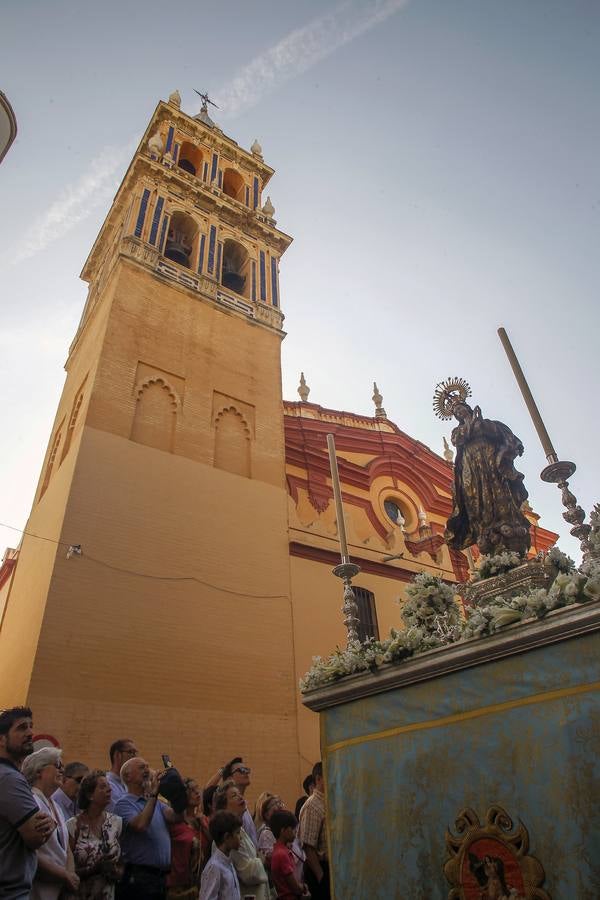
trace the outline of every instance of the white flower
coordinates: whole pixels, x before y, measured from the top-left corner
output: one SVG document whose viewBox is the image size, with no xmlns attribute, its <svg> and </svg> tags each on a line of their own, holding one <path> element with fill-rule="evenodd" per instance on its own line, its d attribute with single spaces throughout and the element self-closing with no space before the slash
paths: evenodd
<svg viewBox="0 0 600 900">
<path fill-rule="evenodd" d="M 564 573 L 560 573 L 556 578 L 553 583 L 552 587 L 562 591 L 570 583 L 571 577 L 569 574 Z"/>
<path fill-rule="evenodd" d="M 588 578 L 583 588 L 583 592 L 586 597 L 592 600 L 596 600 L 600 599 L 600 577 L 595 577 L 593 578 Z"/>
<path fill-rule="evenodd" d="M 385 664 L 399 663 L 415 654 L 453 642 L 483 637 L 511 623 L 533 616 L 541 619 L 551 610 L 587 600 L 600 599 L 600 559 L 589 558 L 578 572 L 570 559 L 556 547 L 544 557 L 559 571 L 549 591 L 539 588 L 511 598 L 495 597 L 484 607 L 467 609 L 463 618 L 452 587 L 439 578 L 426 573 L 419 573 L 407 590 L 407 600 L 401 609 L 406 630 L 392 628 L 387 639 L 379 641 L 371 639 L 363 644 L 356 642 L 344 649 L 337 648 L 328 658 L 314 657 L 311 668 L 299 682 L 302 693 L 319 688 L 349 674 L 367 671 Z M 487 578 L 492 569 L 507 571 L 524 561 L 513 551 L 500 553 L 495 557 L 482 557 L 481 569 Z M 597 522 L 595 526 L 600 539 L 600 506 L 596 505 L 595 513 Z"/>
<path fill-rule="evenodd" d="M 573 572 L 575 569 L 575 564 L 573 560 L 564 553 L 556 546 L 551 548 L 546 557 L 560 572 L 567 573 Z"/>
<path fill-rule="evenodd" d="M 501 608 L 494 611 L 493 619 L 495 627 L 499 628 L 521 620 L 521 614 L 518 610 L 507 608 Z"/>
</svg>

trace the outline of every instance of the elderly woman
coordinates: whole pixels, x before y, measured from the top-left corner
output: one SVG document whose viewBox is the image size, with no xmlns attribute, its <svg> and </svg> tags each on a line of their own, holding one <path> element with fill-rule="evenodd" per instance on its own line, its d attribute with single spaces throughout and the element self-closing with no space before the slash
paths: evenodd
<svg viewBox="0 0 600 900">
<path fill-rule="evenodd" d="M 121 851 L 119 840 L 122 829 L 122 819 L 107 810 L 111 800 L 111 788 L 104 771 L 94 770 L 82 779 L 78 800 L 81 812 L 67 822 L 70 844 L 74 859 L 76 872 L 80 879 L 78 897 L 82 900 L 113 900 L 115 892 L 115 885 L 124 872 L 120 861 Z"/>
<path fill-rule="evenodd" d="M 267 875 L 262 860 L 258 854 L 254 844 L 243 827 L 241 827 L 239 850 L 231 850 L 230 857 L 238 876 L 242 898 L 246 895 L 252 895 L 258 900 L 269 900 L 270 895 Z M 241 825 L 243 815 L 246 810 L 246 801 L 238 788 L 233 781 L 226 781 L 217 791 L 215 795 L 215 811 L 224 810 L 234 814 L 239 820 Z"/>
<path fill-rule="evenodd" d="M 62 892 L 76 892 L 79 886 L 79 879 L 73 869 L 73 861 L 69 846 L 67 828 L 62 814 L 51 799 L 51 795 L 61 786 L 63 766 L 60 748 L 49 747 L 38 750 L 27 757 L 22 766 L 22 773 L 32 788 L 35 799 L 40 809 L 54 820 L 56 827 L 47 842 L 37 850 L 38 866 L 30 896 L 32 900 L 57 900 Z"/>
</svg>

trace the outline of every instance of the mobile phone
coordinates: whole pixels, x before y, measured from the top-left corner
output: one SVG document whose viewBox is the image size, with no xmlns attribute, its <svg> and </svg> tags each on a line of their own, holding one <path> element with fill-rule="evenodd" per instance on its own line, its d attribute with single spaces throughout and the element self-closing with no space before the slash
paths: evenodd
<svg viewBox="0 0 600 900">
<path fill-rule="evenodd" d="M 170 756 L 166 754 L 162 754 L 161 757 L 163 764 L 164 768 L 167 769 L 172 767 L 173 765 L 171 761 Z"/>
</svg>

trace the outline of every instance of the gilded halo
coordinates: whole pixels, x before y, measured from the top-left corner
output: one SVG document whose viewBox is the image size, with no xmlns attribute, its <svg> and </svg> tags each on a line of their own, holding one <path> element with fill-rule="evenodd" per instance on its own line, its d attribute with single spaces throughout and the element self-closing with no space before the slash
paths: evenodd
<svg viewBox="0 0 600 900">
<path fill-rule="evenodd" d="M 458 377 L 450 377 L 436 385 L 433 400 L 433 408 L 435 413 L 440 419 L 447 420 L 452 418 L 454 406 L 459 402 L 463 402 L 472 394 L 471 389 L 468 383 L 465 379 Z"/>
</svg>

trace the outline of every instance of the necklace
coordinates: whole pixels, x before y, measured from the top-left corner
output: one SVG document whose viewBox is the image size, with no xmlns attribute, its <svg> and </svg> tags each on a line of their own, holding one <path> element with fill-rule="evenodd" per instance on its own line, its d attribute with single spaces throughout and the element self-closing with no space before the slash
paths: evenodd
<svg viewBox="0 0 600 900">
<path fill-rule="evenodd" d="M 82 817 L 82 821 L 87 827 L 89 832 L 97 837 L 102 837 L 102 829 L 106 813 L 102 812 L 92 820 L 85 812 Z"/>
</svg>

